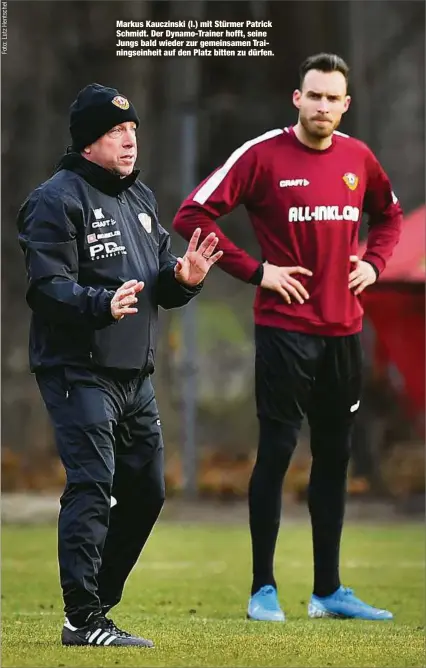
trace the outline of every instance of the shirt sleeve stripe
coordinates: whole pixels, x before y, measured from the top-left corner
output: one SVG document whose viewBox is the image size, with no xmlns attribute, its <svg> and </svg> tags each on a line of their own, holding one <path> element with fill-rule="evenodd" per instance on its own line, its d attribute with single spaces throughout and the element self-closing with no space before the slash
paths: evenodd
<svg viewBox="0 0 426 668">
<path fill-rule="evenodd" d="M 260 136 L 243 144 L 242 146 L 235 150 L 221 168 L 214 173 L 197 192 L 192 200 L 200 204 L 204 204 L 221 183 L 224 179 L 232 167 L 245 152 L 253 146 L 283 133 L 283 129 L 276 129 L 267 132 Z"/>
</svg>

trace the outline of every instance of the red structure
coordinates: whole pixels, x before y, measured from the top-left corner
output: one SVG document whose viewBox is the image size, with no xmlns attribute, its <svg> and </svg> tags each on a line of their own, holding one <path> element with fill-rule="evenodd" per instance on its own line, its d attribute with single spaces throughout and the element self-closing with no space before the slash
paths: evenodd
<svg viewBox="0 0 426 668">
<path fill-rule="evenodd" d="M 378 373 L 387 373 L 391 364 L 397 369 L 401 382 L 398 389 L 400 398 L 408 415 L 412 417 L 422 436 L 425 432 L 425 255 L 426 207 L 422 206 L 406 217 L 400 242 L 386 268 L 377 283 L 366 290 L 363 297 L 364 312 L 375 332 L 374 364 Z M 359 254 L 361 258 L 366 246 L 362 243 Z"/>
</svg>

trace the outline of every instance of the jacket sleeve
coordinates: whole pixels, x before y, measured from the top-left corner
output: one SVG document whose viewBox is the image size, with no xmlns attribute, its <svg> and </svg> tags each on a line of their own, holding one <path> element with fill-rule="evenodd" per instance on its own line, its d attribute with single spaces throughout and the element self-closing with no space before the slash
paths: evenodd
<svg viewBox="0 0 426 668">
<path fill-rule="evenodd" d="M 84 287 L 78 284 L 79 266 L 77 239 L 77 230 L 74 222 L 80 213 L 78 203 L 64 193 L 47 193 L 39 190 L 32 194 L 20 209 L 18 220 L 19 242 L 25 256 L 28 286 L 26 297 L 28 303 L 33 312 L 54 323 L 87 326 L 97 330 L 115 322 L 110 310 L 110 303 L 114 292 L 102 288 Z"/>
<path fill-rule="evenodd" d="M 369 151 L 367 166 L 367 186 L 363 209 L 369 215 L 368 225 L 369 229 L 368 234 L 366 251 L 362 259 L 372 265 L 378 276 L 385 268 L 387 262 L 391 257 L 400 237 L 403 218 L 403 213 L 398 200 L 393 191 L 388 177 L 374 155 Z"/>
<path fill-rule="evenodd" d="M 159 223 L 159 276 L 157 288 L 157 301 L 158 305 L 165 309 L 169 309 L 184 306 L 202 290 L 203 282 L 194 287 L 186 286 L 176 280 L 174 270 L 177 259 L 172 253 L 170 247 L 170 235 Z"/>
<path fill-rule="evenodd" d="M 223 256 L 217 263 L 220 268 L 238 279 L 256 284 L 260 284 L 263 274 L 263 265 L 243 250 L 235 245 L 222 231 L 216 222 L 217 218 L 230 212 L 240 204 L 245 204 L 248 209 L 254 196 L 255 185 L 258 178 L 259 168 L 256 157 L 256 150 L 251 146 L 252 142 L 247 142 L 230 156 L 223 166 L 214 172 L 195 189 L 181 205 L 173 221 L 173 227 L 180 235 L 189 240 L 196 227 L 202 228 L 201 241 L 210 233 L 214 232 L 219 239 L 217 250 L 223 250 Z"/>
</svg>

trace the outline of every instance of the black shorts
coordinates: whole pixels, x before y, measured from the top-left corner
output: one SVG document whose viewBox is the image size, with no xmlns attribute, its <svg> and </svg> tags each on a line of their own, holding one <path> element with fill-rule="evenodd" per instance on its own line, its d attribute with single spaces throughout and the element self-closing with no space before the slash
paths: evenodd
<svg viewBox="0 0 426 668">
<path fill-rule="evenodd" d="M 256 353 L 255 382 L 257 413 L 259 418 L 265 417 L 287 423 L 300 428 L 304 415 L 308 416 L 310 422 L 316 417 L 325 420 L 335 420 L 337 416 L 351 423 L 359 407 L 362 381 L 362 352 L 359 334 L 340 337 L 326 337 L 284 330 L 280 328 L 256 325 L 255 334 Z"/>
</svg>

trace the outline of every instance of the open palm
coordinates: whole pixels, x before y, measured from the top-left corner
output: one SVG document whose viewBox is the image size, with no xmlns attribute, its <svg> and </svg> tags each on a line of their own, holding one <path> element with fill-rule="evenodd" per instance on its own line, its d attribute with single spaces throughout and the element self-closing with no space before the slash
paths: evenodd
<svg viewBox="0 0 426 668">
<path fill-rule="evenodd" d="M 177 263 L 175 267 L 175 276 L 178 281 L 189 286 L 195 286 L 202 282 L 210 269 L 223 255 L 223 251 L 214 252 L 219 240 L 213 231 L 203 241 L 197 249 L 197 247 L 201 232 L 201 228 L 197 228 L 190 239 L 186 253 L 182 258 L 177 258 Z"/>
</svg>

